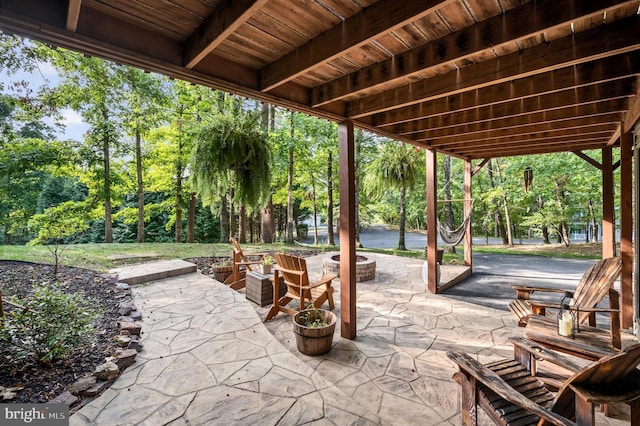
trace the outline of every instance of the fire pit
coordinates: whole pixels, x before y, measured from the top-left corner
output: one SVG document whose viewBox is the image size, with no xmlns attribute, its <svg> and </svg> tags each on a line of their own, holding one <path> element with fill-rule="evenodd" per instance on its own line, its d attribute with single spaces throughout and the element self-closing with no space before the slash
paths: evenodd
<svg viewBox="0 0 640 426">
<path fill-rule="evenodd" d="M 361 255 L 356 255 L 356 281 L 360 282 L 375 279 L 376 264 L 375 260 L 366 257 Z M 336 253 L 329 253 L 323 257 L 323 273 L 327 274 L 330 273 L 340 276 L 340 255 Z"/>
</svg>

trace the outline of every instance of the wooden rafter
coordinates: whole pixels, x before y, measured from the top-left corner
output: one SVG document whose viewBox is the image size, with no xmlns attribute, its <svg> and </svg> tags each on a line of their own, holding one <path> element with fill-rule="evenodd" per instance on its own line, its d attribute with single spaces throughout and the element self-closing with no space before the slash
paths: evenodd
<svg viewBox="0 0 640 426">
<path fill-rule="evenodd" d="M 452 63 L 486 50 L 493 51 L 504 43 L 522 40 L 542 31 L 561 26 L 569 26 L 572 21 L 581 17 L 602 13 L 611 7 L 620 6 L 620 1 L 613 0 L 594 2 L 576 2 L 571 0 L 526 3 L 516 8 L 430 42 L 354 72 L 312 89 L 311 102 L 312 106 L 321 106 L 369 88 L 408 77 L 436 64 Z"/>
<path fill-rule="evenodd" d="M 349 104 L 347 113 L 351 117 L 356 118 L 449 95 L 505 82 L 515 79 L 534 75 L 560 68 L 572 66 L 593 61 L 640 48 L 640 32 L 636 30 L 640 24 L 640 16 L 628 18 L 578 33 L 571 37 L 560 39 L 548 44 L 543 44 L 487 61 L 481 62 L 441 75 L 367 97 Z"/>
<path fill-rule="evenodd" d="M 624 121 L 622 127 L 622 132 L 625 133 L 631 131 L 634 126 L 640 119 L 640 78 L 637 78 L 635 86 L 635 93 L 634 97 L 629 100 L 628 110 L 625 115 Z"/>
<path fill-rule="evenodd" d="M 275 62 L 264 67 L 260 72 L 260 87 L 262 91 L 268 91 L 320 65 L 346 53 L 369 42 L 382 34 L 390 32 L 401 27 L 414 20 L 431 13 L 453 0 L 400 1 L 394 0 L 380 0 L 349 18 L 341 24 L 336 25 L 309 42 Z"/>
<path fill-rule="evenodd" d="M 269 0 L 223 0 L 214 11 L 192 35 L 185 44 L 185 55 L 184 62 L 186 68 L 192 68 L 200 62 L 241 25 L 261 8 Z"/>
<path fill-rule="evenodd" d="M 69 0 L 68 5 L 66 28 L 69 31 L 75 32 L 76 31 L 80 14 L 81 4 L 82 6 L 82 0 Z"/>
</svg>

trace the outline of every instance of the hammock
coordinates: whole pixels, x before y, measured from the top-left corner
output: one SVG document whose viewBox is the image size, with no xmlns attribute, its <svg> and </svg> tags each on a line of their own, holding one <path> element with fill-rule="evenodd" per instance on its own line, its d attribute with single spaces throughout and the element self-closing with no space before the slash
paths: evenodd
<svg viewBox="0 0 640 426">
<path fill-rule="evenodd" d="M 440 237 L 446 245 L 451 246 L 456 246 L 461 242 L 465 235 L 467 226 L 471 219 L 473 208 L 473 199 L 471 202 L 471 206 L 467 215 L 464 219 L 461 225 L 452 231 L 442 224 L 438 218 L 436 223 L 438 232 Z"/>
</svg>

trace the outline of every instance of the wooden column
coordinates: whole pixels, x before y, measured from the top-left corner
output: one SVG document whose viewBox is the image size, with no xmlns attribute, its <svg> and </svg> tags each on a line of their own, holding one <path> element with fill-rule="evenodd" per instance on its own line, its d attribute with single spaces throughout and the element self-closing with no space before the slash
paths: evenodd
<svg viewBox="0 0 640 426">
<path fill-rule="evenodd" d="M 633 133 L 623 133 L 620 139 L 620 228 L 621 256 L 623 263 L 621 277 L 620 295 L 621 299 L 621 327 L 626 329 L 633 327 L 633 284 L 632 280 L 633 268 L 633 247 L 632 243 L 633 231 L 633 211 L 632 200 L 633 196 L 632 173 L 633 152 L 632 148 L 633 144 Z"/>
<path fill-rule="evenodd" d="M 436 213 L 437 209 L 436 172 L 437 167 L 436 156 L 436 151 L 428 149 L 426 151 L 426 193 L 427 215 L 427 261 L 428 277 L 427 288 L 430 293 L 436 294 L 438 291 L 437 267 L 436 263 L 437 259 L 437 236 Z"/>
<path fill-rule="evenodd" d="M 463 194 L 464 202 L 464 212 L 463 217 L 465 218 L 469 215 L 471 215 L 472 205 L 472 175 L 471 160 L 464 160 L 464 196 Z M 464 241 L 464 264 L 472 268 L 472 221 L 470 220 L 466 227 Z"/>
<path fill-rule="evenodd" d="M 340 180 L 339 184 L 340 204 L 340 228 L 339 232 L 340 244 L 340 265 L 341 337 L 348 339 L 354 339 L 356 335 L 356 285 L 355 210 L 355 165 L 354 132 L 353 122 L 347 121 L 339 124 L 338 133 L 339 141 L 339 174 Z"/>
<path fill-rule="evenodd" d="M 639 248 L 640 240 L 640 209 L 636 205 L 634 212 L 635 225 L 634 228 L 634 263 L 635 267 L 634 272 L 636 278 L 633 282 L 633 289 L 635 296 L 634 298 L 635 326 L 636 337 L 640 340 L 640 272 L 640 252 Z M 638 134 L 636 129 L 636 139 L 634 142 L 634 148 L 633 152 L 634 158 L 634 172 L 633 170 L 635 185 L 634 192 L 635 200 L 640 200 L 640 155 L 637 142 Z"/>
<path fill-rule="evenodd" d="M 602 224 L 603 237 L 602 240 L 602 254 L 603 258 L 608 258 L 615 255 L 614 236 L 614 202 L 613 179 L 612 147 L 606 147 L 602 149 L 602 185 L 603 191 L 602 195 L 603 199 Z"/>
</svg>

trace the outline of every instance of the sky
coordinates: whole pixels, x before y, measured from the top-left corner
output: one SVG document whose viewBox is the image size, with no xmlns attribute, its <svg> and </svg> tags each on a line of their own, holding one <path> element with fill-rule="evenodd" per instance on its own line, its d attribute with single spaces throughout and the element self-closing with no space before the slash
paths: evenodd
<svg viewBox="0 0 640 426">
<path fill-rule="evenodd" d="M 29 83 L 29 87 L 35 92 L 43 85 L 55 86 L 59 83 L 60 79 L 54 67 L 47 63 L 39 63 L 38 69 L 33 72 L 26 72 L 22 71 L 8 76 L 4 69 L 0 69 L 0 81 L 4 86 L 5 93 L 11 93 L 7 89 L 12 82 L 24 80 Z M 82 117 L 76 112 L 70 109 L 66 109 L 61 112 L 63 117 L 63 122 L 65 126 L 65 130 L 58 133 L 57 137 L 62 140 L 71 139 L 80 141 L 83 140 L 83 134 L 88 130 L 89 126 L 83 122 Z M 53 124 L 53 120 L 44 120 L 49 124 Z"/>
</svg>

